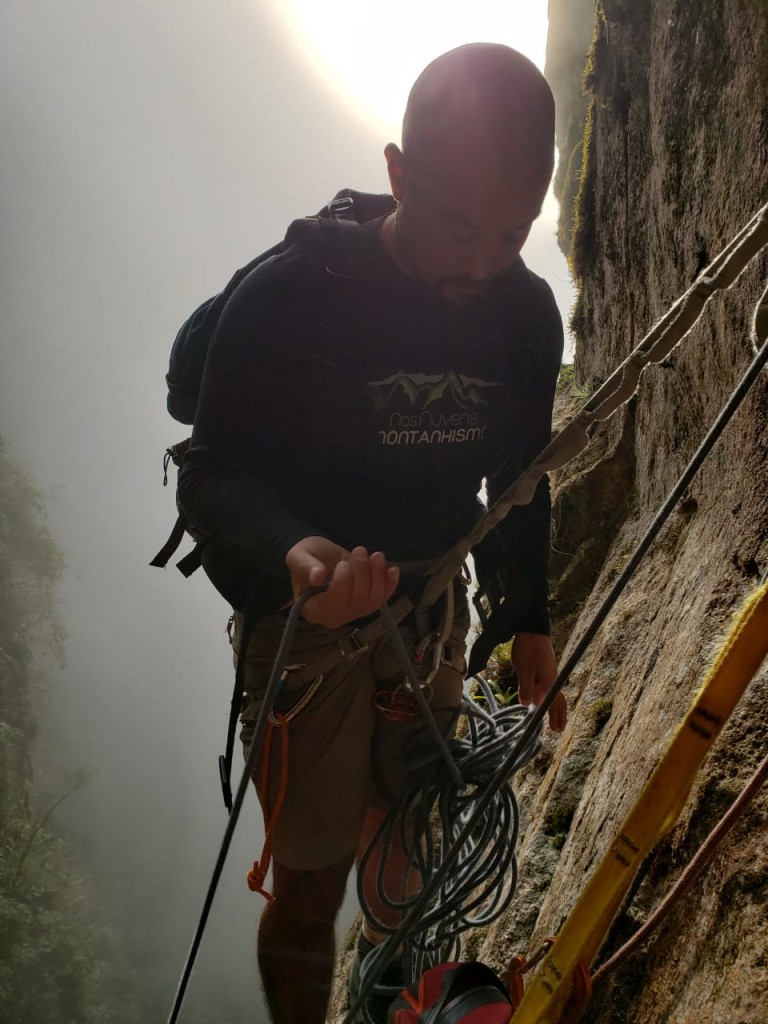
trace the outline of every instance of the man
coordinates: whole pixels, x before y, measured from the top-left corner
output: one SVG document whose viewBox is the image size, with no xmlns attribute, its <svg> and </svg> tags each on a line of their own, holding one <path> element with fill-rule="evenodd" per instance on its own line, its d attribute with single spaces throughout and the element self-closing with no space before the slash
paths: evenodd
<svg viewBox="0 0 768 1024">
<path fill-rule="evenodd" d="M 304 667 L 295 679 L 290 672 L 279 703 L 290 719 L 287 791 L 274 836 L 273 893 L 259 927 L 259 962 L 270 1011 L 276 1024 L 324 1022 L 334 960 L 334 924 L 354 857 L 405 780 L 409 756 L 430 741 L 418 716 L 406 724 L 392 721 L 382 710 L 404 673 L 385 637 L 312 679 L 312 658 L 326 653 L 398 592 L 419 587 L 418 563 L 432 561 L 468 533 L 478 514 L 477 494 L 485 477 L 491 499 L 501 492 L 549 439 L 553 396 L 562 352 L 562 326 L 549 288 L 526 270 L 518 256 L 547 192 L 553 166 L 554 112 L 551 92 L 538 70 L 517 52 L 503 46 L 473 43 L 434 60 L 413 86 L 404 120 L 402 150 L 392 143 L 384 150 L 396 210 L 352 231 L 357 252 L 344 267 L 295 245 L 249 274 L 226 306 L 208 357 L 191 447 L 181 476 L 180 499 L 190 522 L 209 538 L 205 565 L 212 577 L 248 567 L 261 616 L 248 648 L 243 739 L 248 742 L 285 621 L 285 604 L 311 587 L 329 582 L 328 590 L 307 602 L 290 661 Z M 547 616 L 548 487 L 543 483 L 530 506 L 514 510 L 499 532 L 517 591 L 503 604 L 522 701 L 540 703 L 557 675 Z M 468 612 L 459 584 L 444 657 L 432 682 L 432 707 L 443 730 L 451 731 L 461 699 Z M 280 783 L 280 749 L 276 743 L 268 780 L 256 779 L 262 801 L 271 809 Z M 550 725 L 560 731 L 565 725 L 565 702 L 559 697 L 550 712 Z M 395 855 L 388 870 L 405 890 L 413 883 Z M 384 938 L 365 923 L 363 949 Z M 381 921 L 393 918 L 369 893 Z M 403 624 L 404 635 L 414 641 L 413 621 Z"/>
</svg>

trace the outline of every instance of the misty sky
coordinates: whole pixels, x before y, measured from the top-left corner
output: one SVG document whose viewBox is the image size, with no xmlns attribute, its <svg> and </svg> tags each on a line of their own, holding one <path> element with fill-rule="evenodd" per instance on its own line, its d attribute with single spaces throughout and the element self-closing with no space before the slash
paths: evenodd
<svg viewBox="0 0 768 1024">
<path fill-rule="evenodd" d="M 66 670 L 52 681 L 44 707 L 46 763 L 95 768 L 93 782 L 57 812 L 126 921 L 143 930 L 172 974 L 180 968 L 225 823 L 214 762 L 223 745 L 233 670 L 224 630 L 229 611 L 201 574 L 191 580 L 147 567 L 174 520 L 173 492 L 161 486 L 163 450 L 186 435 L 165 413 L 165 377 L 169 348 L 179 324 L 200 301 L 221 288 L 235 269 L 282 237 L 290 220 L 314 212 L 341 187 L 387 191 L 383 146 L 397 134 L 395 120 L 410 81 L 429 59 L 453 45 L 479 38 L 505 40 L 543 63 L 546 0 L 465 4 L 398 2 L 362 5 L 267 0 L 5 0 L 0 9 L 0 238 L 1 350 L 0 431 L 50 499 L 50 525 L 67 557 L 61 612 L 69 637 Z M 245 890 L 244 874 L 259 851 L 256 800 L 249 800 L 189 1000 L 199 991 L 231 993 L 220 998 L 221 1020 L 239 1020 L 236 1007 L 259 1004 L 252 950 L 258 899 Z M 530 267 L 550 279 L 565 318 L 572 298 L 567 272 L 554 243 L 554 203 L 549 203 L 524 253 Z"/>
</svg>

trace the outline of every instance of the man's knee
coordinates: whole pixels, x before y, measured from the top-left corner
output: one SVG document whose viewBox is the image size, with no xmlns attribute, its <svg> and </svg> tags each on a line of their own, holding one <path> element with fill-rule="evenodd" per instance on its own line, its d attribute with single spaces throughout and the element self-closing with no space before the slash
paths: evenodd
<svg viewBox="0 0 768 1024">
<path fill-rule="evenodd" d="M 334 922 L 344 899 L 347 880 L 353 861 L 352 855 L 335 864 L 315 870 L 295 870 L 273 862 L 273 892 L 276 900 L 272 907 L 281 914 L 309 927 Z"/>
</svg>

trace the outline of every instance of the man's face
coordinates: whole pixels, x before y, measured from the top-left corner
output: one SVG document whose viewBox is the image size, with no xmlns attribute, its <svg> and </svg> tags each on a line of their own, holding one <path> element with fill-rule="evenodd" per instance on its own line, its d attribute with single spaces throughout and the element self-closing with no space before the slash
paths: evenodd
<svg viewBox="0 0 768 1024">
<path fill-rule="evenodd" d="M 509 268 L 517 258 L 539 213 L 549 182 L 549 174 L 531 162 L 507 160 L 501 167 L 494 153 L 484 160 L 481 152 L 464 149 L 407 169 L 404 190 L 398 214 L 399 240 L 417 277 L 435 286 L 447 300 L 464 305 L 471 304 L 497 276 Z"/>
</svg>

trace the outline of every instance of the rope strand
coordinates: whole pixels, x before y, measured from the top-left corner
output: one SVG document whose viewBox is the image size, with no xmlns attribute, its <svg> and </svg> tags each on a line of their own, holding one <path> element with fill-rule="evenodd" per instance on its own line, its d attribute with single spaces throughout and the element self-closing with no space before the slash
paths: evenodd
<svg viewBox="0 0 768 1024">
<path fill-rule="evenodd" d="M 711 832 L 694 857 L 686 867 L 675 884 L 648 919 L 630 939 L 592 975 L 593 986 L 601 982 L 644 944 L 665 920 L 676 905 L 688 892 L 696 880 L 706 868 L 728 834 L 741 818 L 768 778 L 768 756 L 767 754 L 733 804 Z"/>
</svg>

